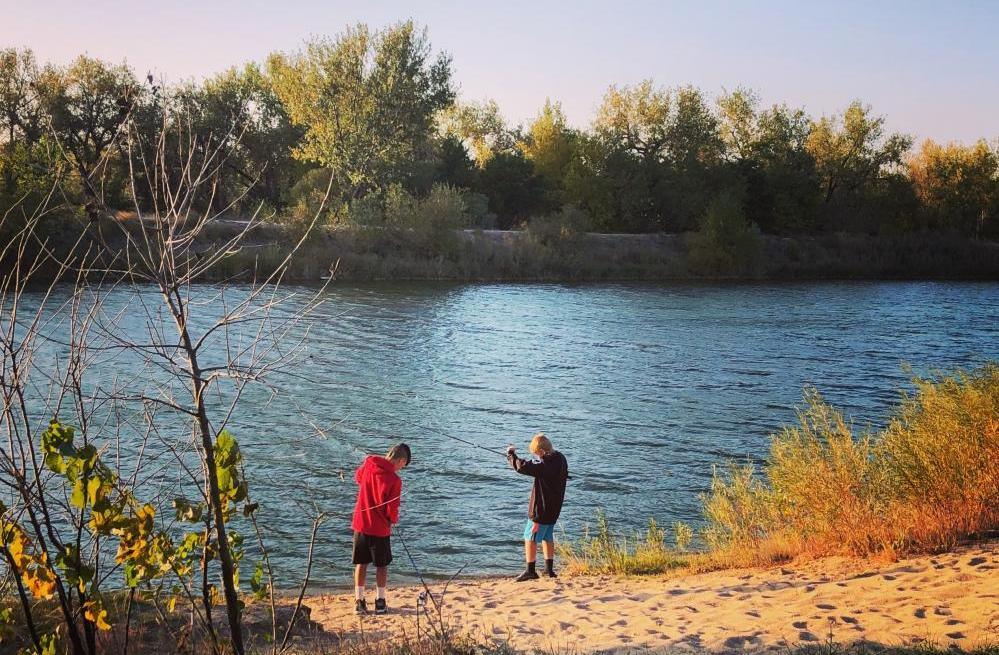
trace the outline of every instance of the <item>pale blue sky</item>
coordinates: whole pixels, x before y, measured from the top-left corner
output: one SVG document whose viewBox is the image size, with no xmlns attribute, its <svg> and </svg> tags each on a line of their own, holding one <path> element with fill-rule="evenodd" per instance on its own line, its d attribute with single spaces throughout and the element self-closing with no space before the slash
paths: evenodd
<svg viewBox="0 0 999 655">
<path fill-rule="evenodd" d="M 606 88 L 612 83 L 627 84 L 649 77 L 664 85 L 694 84 L 712 96 L 741 84 L 756 89 L 766 102 L 785 101 L 815 114 L 835 112 L 857 97 L 888 117 L 890 128 L 943 141 L 999 137 L 999 1 L 961 2 L 840 1 L 836 2 L 647 2 L 620 0 L 613 2 L 413 2 L 314 0 L 179 0 L 156 2 L 137 0 L 0 0 L 0 46 L 30 46 L 42 60 L 66 62 L 81 52 L 116 62 L 127 60 L 141 75 L 150 70 L 169 80 L 199 78 L 243 61 L 263 59 L 271 50 L 295 50 L 308 35 L 337 33 L 346 25 L 361 21 L 378 26 L 409 17 L 428 27 L 433 44 L 453 55 L 457 82 L 465 99 L 495 98 L 512 123 L 531 118 L 547 97 L 561 101 L 572 124 L 588 125 Z"/>
</svg>

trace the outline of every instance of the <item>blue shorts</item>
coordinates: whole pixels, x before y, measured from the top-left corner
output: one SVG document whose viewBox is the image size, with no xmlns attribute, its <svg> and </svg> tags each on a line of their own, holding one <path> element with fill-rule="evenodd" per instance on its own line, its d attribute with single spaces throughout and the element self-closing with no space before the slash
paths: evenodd
<svg viewBox="0 0 999 655">
<path fill-rule="evenodd" d="M 528 520 L 525 527 L 524 534 L 524 540 L 539 543 L 545 541 L 554 542 L 554 524 L 541 524 Z"/>
</svg>

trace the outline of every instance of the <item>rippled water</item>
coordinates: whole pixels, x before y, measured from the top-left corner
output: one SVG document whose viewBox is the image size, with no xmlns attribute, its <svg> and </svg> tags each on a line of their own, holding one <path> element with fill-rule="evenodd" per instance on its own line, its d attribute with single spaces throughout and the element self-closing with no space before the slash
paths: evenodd
<svg viewBox="0 0 999 655">
<path fill-rule="evenodd" d="M 300 504 L 313 501 L 324 510 L 349 516 L 355 490 L 351 474 L 365 451 L 380 452 L 402 439 L 413 446 L 414 462 L 405 472 L 401 533 L 420 567 L 432 574 L 511 572 L 519 568 L 529 480 L 508 470 L 502 457 L 450 440 L 443 432 L 496 449 L 515 442 L 524 450 L 532 433 L 543 429 L 566 455 L 574 472 L 561 522 L 566 537 L 577 536 L 599 507 L 622 532 L 640 528 L 653 516 L 662 524 L 677 520 L 699 522 L 698 495 L 707 489 L 713 464 L 765 455 L 769 434 L 792 420 L 804 385 L 813 384 L 860 427 L 881 425 L 909 377 L 905 362 L 919 372 L 999 359 L 999 285 L 954 283 L 813 283 L 764 285 L 465 285 L 399 284 L 333 288 L 317 315 L 296 377 L 279 380 L 280 394 L 269 401 L 262 389 L 249 395 L 232 426 L 246 453 L 254 496 L 260 501 L 278 566 L 296 572 L 308 538 L 308 519 Z M 332 517 L 319 532 L 315 577 L 321 585 L 349 581 L 350 519 Z M 395 540 L 397 571 L 413 571 L 399 540 Z M 329 436 L 317 439 L 303 413 Z"/>
</svg>

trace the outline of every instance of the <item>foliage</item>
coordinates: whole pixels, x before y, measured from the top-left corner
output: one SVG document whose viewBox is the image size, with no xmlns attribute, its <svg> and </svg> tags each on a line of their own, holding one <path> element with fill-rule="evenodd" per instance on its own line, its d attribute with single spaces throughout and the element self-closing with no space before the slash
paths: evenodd
<svg viewBox="0 0 999 655">
<path fill-rule="evenodd" d="M 675 549 L 666 544 L 665 531 L 659 527 L 655 520 L 651 518 L 644 534 L 636 534 L 631 539 L 620 537 L 614 534 L 604 511 L 598 510 L 596 516 L 596 526 L 592 531 L 589 526 L 584 526 L 584 534 L 577 544 L 560 544 L 561 554 L 566 560 L 566 566 L 569 573 L 584 573 L 591 574 L 606 573 L 639 575 L 664 572 L 674 569 L 685 569 L 691 567 L 692 561 L 680 551 L 686 550 L 686 543 Z M 686 527 L 680 527 L 678 534 L 686 535 Z"/>
<path fill-rule="evenodd" d="M 799 424 L 775 436 L 761 478 L 752 467 L 736 468 L 717 476 L 705 501 L 709 542 L 716 548 L 752 553 L 821 554 L 841 553 L 860 554 L 930 551 L 951 546 L 960 538 L 999 527 L 999 461 L 993 456 L 999 446 L 999 367 L 990 364 L 980 370 L 915 380 L 916 394 L 905 398 L 888 427 L 882 432 L 857 436 L 841 414 L 827 405 L 815 391 L 806 391 L 806 406 L 799 414 Z"/>
<path fill-rule="evenodd" d="M 758 266 L 761 247 L 758 233 L 755 227 L 747 222 L 743 210 L 743 195 L 741 190 L 729 189 L 719 194 L 708 206 L 698 232 L 690 236 L 689 262 L 693 271 L 705 275 L 752 275 Z"/>
<path fill-rule="evenodd" d="M 467 150 L 478 167 L 483 168 L 497 153 L 509 153 L 514 149 L 515 137 L 507 127 L 496 102 L 491 100 L 480 103 L 463 103 L 452 105 L 439 115 L 439 128 L 445 139 L 455 139 L 461 142 Z"/>
<path fill-rule="evenodd" d="M 999 220 L 999 153 L 982 140 L 969 147 L 956 144 L 940 145 L 928 139 L 908 163 L 909 173 L 919 200 L 926 213 L 929 225 L 936 228 L 951 229 L 967 235 L 997 237 L 999 233 L 996 224 Z"/>
<path fill-rule="evenodd" d="M 806 149 L 814 158 L 816 171 L 821 181 L 827 221 L 836 227 L 843 220 L 843 211 L 849 211 L 863 199 L 864 192 L 884 175 L 902 166 L 904 157 L 911 144 L 911 137 L 899 134 L 885 135 L 885 117 L 871 116 L 871 108 L 855 100 L 838 116 L 825 116 L 813 122 L 806 141 Z"/>
<path fill-rule="evenodd" d="M 929 142 L 909 157 L 910 137 L 887 131 L 884 118 L 858 100 L 836 114 L 813 119 L 804 110 L 783 105 L 762 106 L 756 91 L 739 87 L 711 101 L 694 86 L 664 87 L 651 80 L 607 89 L 591 124 L 582 130 L 569 125 L 558 101 L 550 98 L 526 126 L 509 125 L 496 101 L 456 102 L 450 58 L 432 50 L 426 30 L 406 21 L 376 31 L 361 24 L 331 38 L 311 38 L 298 53 L 273 53 L 264 64 L 247 63 L 201 81 L 170 85 L 137 80 L 130 67 L 82 56 L 67 66 L 40 65 L 30 50 L 0 50 L 0 213 L 21 204 L 39 204 L 56 185 L 69 205 L 52 226 L 72 233 L 77 217 L 126 219 L 154 208 L 158 183 L 145 163 L 130 168 L 125 153 L 135 146 L 150 148 L 164 139 L 168 167 L 178 170 L 177 151 L 193 150 L 202 161 L 216 155 L 223 163 L 211 171 L 212 183 L 190 200 L 198 210 L 239 219 L 257 215 L 301 229 L 317 215 L 327 224 L 373 224 L 391 187 L 399 186 L 414 198 L 426 199 L 442 186 L 463 190 L 473 226 L 513 229 L 573 206 L 591 218 L 591 229 L 607 233 L 704 233 L 709 207 L 730 188 L 741 188 L 743 219 L 767 235 L 810 235 L 846 232 L 873 235 L 952 232 L 978 239 L 999 239 L 999 157 L 990 143 L 939 145 Z M 756 256 L 752 248 L 709 254 L 693 266 L 706 274 L 745 274 L 756 262 L 730 260 Z M 417 244 L 421 253 L 450 251 L 455 238 L 442 236 L 451 243 L 436 249 Z M 452 222 L 447 216 L 423 224 Z"/>
<path fill-rule="evenodd" d="M 497 153 L 489 159 L 481 170 L 477 189 L 489 198 L 489 209 L 496 214 L 499 229 L 509 229 L 530 216 L 542 210 L 544 202 L 544 189 L 542 181 L 535 174 L 531 163 L 519 152 Z"/>
<path fill-rule="evenodd" d="M 355 198 L 372 189 L 384 188 L 390 183 L 405 180 L 411 161 L 428 156 L 434 118 L 437 112 L 449 106 L 453 100 L 450 59 L 441 54 L 432 60 L 426 32 L 418 30 L 411 21 L 373 32 L 361 24 L 332 39 L 315 39 L 307 43 L 304 51 L 293 55 L 275 54 L 270 57 L 268 67 L 274 90 L 294 124 L 304 127 L 304 138 L 294 151 L 297 157 L 333 169 L 347 198 Z"/>
</svg>

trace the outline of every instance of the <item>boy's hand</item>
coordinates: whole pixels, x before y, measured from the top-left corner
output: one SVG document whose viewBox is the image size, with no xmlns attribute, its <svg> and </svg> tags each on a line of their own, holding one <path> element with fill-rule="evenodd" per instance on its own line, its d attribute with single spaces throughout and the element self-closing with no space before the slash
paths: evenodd
<svg viewBox="0 0 999 655">
<path fill-rule="evenodd" d="M 511 445 L 507 448 L 506 454 L 507 452 L 507 456 L 514 455 L 516 454 L 515 446 Z"/>
</svg>

